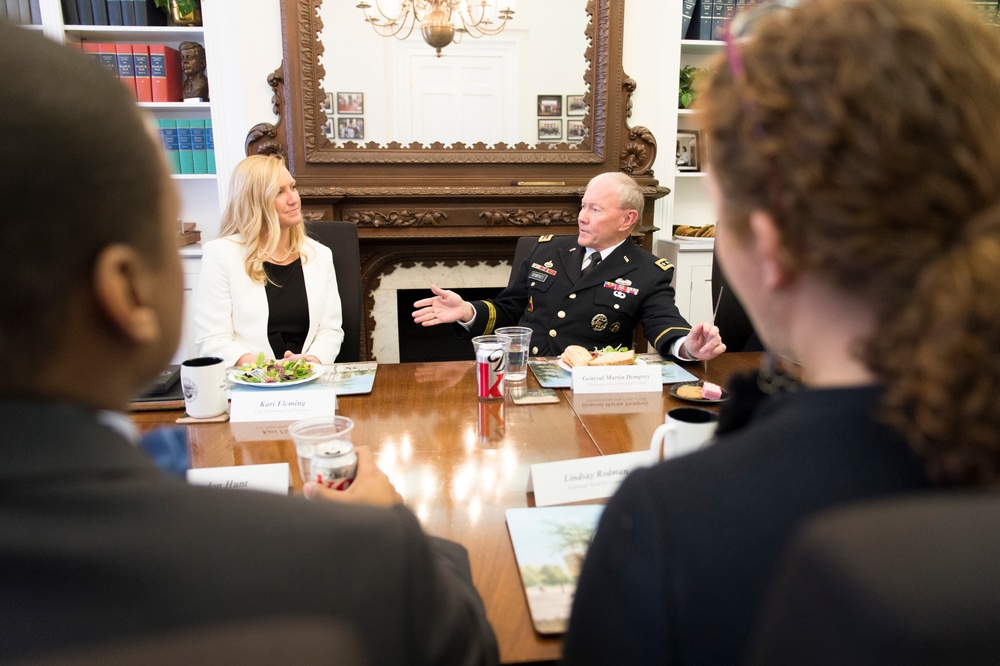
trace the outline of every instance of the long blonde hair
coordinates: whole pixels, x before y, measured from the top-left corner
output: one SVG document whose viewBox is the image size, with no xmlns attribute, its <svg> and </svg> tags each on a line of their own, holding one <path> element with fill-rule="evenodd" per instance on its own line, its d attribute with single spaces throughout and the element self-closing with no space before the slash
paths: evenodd
<svg viewBox="0 0 1000 666">
<path fill-rule="evenodd" d="M 277 249 L 280 237 L 280 226 L 274 204 L 279 192 L 279 182 L 285 165 L 280 157 L 256 155 L 245 158 L 235 167 L 230 184 L 230 198 L 222 217 L 220 235 L 222 237 L 238 234 L 243 236 L 245 248 L 245 265 L 248 276 L 254 281 L 262 284 L 269 281 L 262 265 Z M 301 253 L 305 237 L 304 226 L 300 224 L 290 229 L 290 248 L 292 253 Z"/>
</svg>

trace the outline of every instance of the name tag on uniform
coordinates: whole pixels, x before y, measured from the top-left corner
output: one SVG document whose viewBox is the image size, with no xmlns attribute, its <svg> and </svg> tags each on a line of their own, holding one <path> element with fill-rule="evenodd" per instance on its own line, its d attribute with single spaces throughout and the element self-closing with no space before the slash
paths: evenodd
<svg viewBox="0 0 1000 666">
<path fill-rule="evenodd" d="M 546 281 L 549 275 L 538 271 L 531 271 L 529 274 L 529 279 L 542 282 Z"/>
</svg>

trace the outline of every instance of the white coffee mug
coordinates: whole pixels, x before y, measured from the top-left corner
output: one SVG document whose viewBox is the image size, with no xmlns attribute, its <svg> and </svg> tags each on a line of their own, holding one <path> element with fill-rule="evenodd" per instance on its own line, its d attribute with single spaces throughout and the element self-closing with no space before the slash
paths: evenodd
<svg viewBox="0 0 1000 666">
<path fill-rule="evenodd" d="M 201 357 L 183 361 L 181 365 L 181 380 L 187 414 L 195 418 L 209 418 L 221 415 L 227 411 L 228 403 L 226 392 L 226 373 L 223 359 L 216 357 Z"/>
<path fill-rule="evenodd" d="M 669 410 L 666 415 L 664 424 L 658 426 L 652 437 L 650 447 L 655 460 L 661 461 L 692 452 L 706 446 L 713 437 L 719 417 L 714 412 L 694 407 L 680 407 Z"/>
</svg>

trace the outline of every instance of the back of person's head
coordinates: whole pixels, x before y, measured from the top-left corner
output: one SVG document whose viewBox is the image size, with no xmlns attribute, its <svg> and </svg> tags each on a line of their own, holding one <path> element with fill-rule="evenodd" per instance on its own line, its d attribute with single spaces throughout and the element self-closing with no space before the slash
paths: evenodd
<svg viewBox="0 0 1000 666">
<path fill-rule="evenodd" d="M 279 242 L 280 226 L 275 206 L 280 187 L 280 179 L 286 167 L 282 159 L 276 156 L 254 155 L 243 159 L 235 168 L 231 177 L 229 201 L 222 215 L 220 236 L 240 234 L 246 244 L 246 263 L 248 276 L 259 282 L 267 281 L 262 267 L 263 261 L 275 253 Z M 305 234 L 302 226 L 298 225 L 291 232 L 292 250 L 300 251 Z"/>
<path fill-rule="evenodd" d="M 708 157 L 722 194 L 724 222 L 738 238 L 746 235 L 749 215 L 756 210 L 770 213 L 780 231 L 783 255 L 793 270 L 809 271 L 870 307 L 876 319 L 875 331 L 858 352 L 886 385 L 885 417 L 905 433 L 938 482 L 967 483 L 1000 481 L 1000 365 L 1000 107 L 1000 37 L 964 0 L 804 0 L 797 8 L 772 11 L 754 24 L 752 34 L 734 43 L 735 51 L 719 58 L 699 103 L 707 130 Z"/>
<path fill-rule="evenodd" d="M 0 125 L 4 134 L 0 144 L 0 180 L 3 190 L 0 230 L 6 251 L 3 305 L 0 309 L 0 349 L 6 357 L 21 357 L 30 352 L 44 350 L 59 342 L 71 304 L 90 283 L 93 263 L 103 248 L 118 243 L 136 248 L 152 258 L 163 240 L 162 218 L 170 188 L 161 149 L 153 142 L 150 128 L 122 84 L 82 55 L 25 29 L 0 22 Z"/>
</svg>

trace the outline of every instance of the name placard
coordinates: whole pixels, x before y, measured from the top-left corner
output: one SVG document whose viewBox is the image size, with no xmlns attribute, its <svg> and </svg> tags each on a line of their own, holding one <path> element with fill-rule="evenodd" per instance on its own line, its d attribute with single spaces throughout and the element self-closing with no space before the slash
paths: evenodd
<svg viewBox="0 0 1000 666">
<path fill-rule="evenodd" d="M 283 495 L 287 495 L 292 482 L 289 463 L 274 463 L 253 465 L 188 469 L 187 474 L 188 484 L 208 487 L 245 490 L 253 490 Z"/>
<path fill-rule="evenodd" d="M 534 492 L 535 506 L 545 506 L 610 497 L 629 473 L 636 468 L 651 465 L 654 457 L 648 450 L 627 453 L 535 464 L 530 467 L 527 492 Z"/>
<path fill-rule="evenodd" d="M 336 412 L 336 391 L 331 388 L 291 388 L 275 389 L 234 388 L 231 395 L 230 422 L 292 421 L 330 415 Z"/>
<path fill-rule="evenodd" d="M 652 392 L 663 393 L 661 368 L 639 364 L 627 366 L 612 366 L 594 367 L 580 366 L 572 368 L 572 392 L 577 393 L 625 393 Z"/>
</svg>

